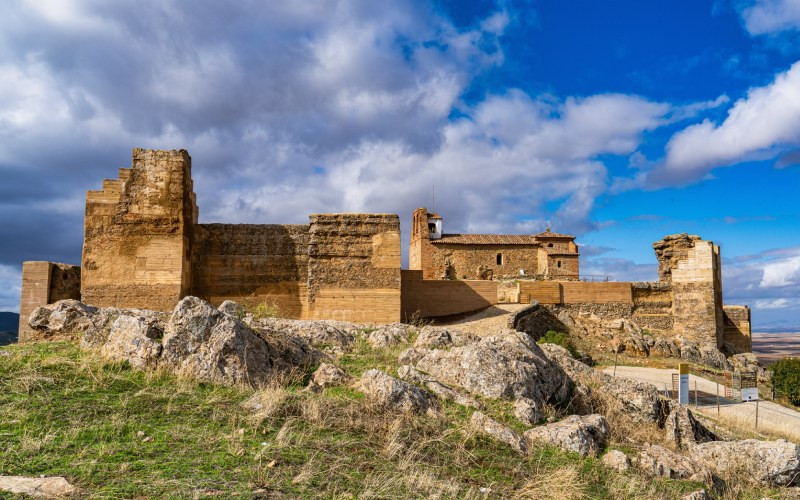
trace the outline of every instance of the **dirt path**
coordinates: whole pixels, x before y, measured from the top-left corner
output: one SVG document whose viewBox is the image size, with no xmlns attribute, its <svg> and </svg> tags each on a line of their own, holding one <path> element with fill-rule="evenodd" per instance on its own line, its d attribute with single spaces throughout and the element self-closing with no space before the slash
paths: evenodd
<svg viewBox="0 0 800 500">
<path fill-rule="evenodd" d="M 710 380 L 690 374 L 689 378 L 690 394 L 690 407 L 695 411 L 695 387 L 697 387 L 697 412 L 712 419 L 730 420 L 745 428 L 754 429 L 755 424 L 756 404 L 752 402 L 743 403 L 724 398 L 724 387 Z M 758 431 L 763 431 L 777 433 L 800 443 L 800 412 L 796 411 L 763 399 L 758 405 Z M 640 367 L 618 366 L 616 370 L 616 376 L 651 384 L 661 391 L 670 391 L 672 386 L 672 375 L 676 370 Z M 611 375 L 614 371 L 614 367 L 607 367 L 602 370 Z M 717 404 L 717 389 L 719 390 L 720 398 L 719 415 Z"/>
<path fill-rule="evenodd" d="M 467 331 L 475 334 L 479 336 L 489 336 L 504 328 L 507 328 L 508 317 L 515 312 L 529 306 L 525 304 L 499 304 L 488 308 L 475 314 L 459 320 L 442 324 L 447 325 L 451 325 L 463 331 Z"/>
</svg>

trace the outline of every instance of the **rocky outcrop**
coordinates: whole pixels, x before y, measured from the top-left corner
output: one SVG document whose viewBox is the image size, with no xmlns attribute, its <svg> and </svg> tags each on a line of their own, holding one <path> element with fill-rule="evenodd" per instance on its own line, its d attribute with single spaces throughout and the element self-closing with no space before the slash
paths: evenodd
<svg viewBox="0 0 800 500">
<path fill-rule="evenodd" d="M 256 320 L 247 317 L 245 323 L 258 332 L 280 332 L 284 335 L 303 339 L 312 346 L 328 354 L 337 356 L 350 351 L 359 331 L 359 327 L 351 323 L 327 320 L 295 320 L 279 318 L 268 318 Z"/>
<path fill-rule="evenodd" d="M 228 315 L 232 316 L 237 319 L 242 320 L 246 317 L 246 312 L 243 306 L 234 301 L 230 300 L 224 300 L 217 309 L 221 312 Z"/>
<path fill-rule="evenodd" d="M 403 365 L 416 365 L 417 362 L 428 354 L 429 350 L 425 349 L 413 348 L 408 348 L 400 353 L 398 357 L 398 362 Z"/>
<path fill-rule="evenodd" d="M 524 436 L 529 446 L 536 442 L 542 442 L 557 446 L 564 450 L 578 453 L 583 456 L 594 455 L 605 448 L 610 434 L 606 420 L 602 415 L 595 414 L 585 416 L 571 415 L 560 421 L 531 429 L 525 432 Z"/>
<path fill-rule="evenodd" d="M 529 398 L 521 397 L 514 402 L 514 416 L 522 423 L 526 425 L 537 425 L 542 420 L 543 416 L 539 405 L 533 400 Z"/>
<path fill-rule="evenodd" d="M 433 414 L 437 413 L 438 406 L 433 395 L 413 385 L 390 376 L 376 369 L 371 369 L 364 372 L 358 383 L 358 387 L 368 399 L 384 407 L 403 412 L 422 414 L 424 413 Z"/>
<path fill-rule="evenodd" d="M 600 461 L 605 467 L 616 470 L 620 472 L 624 472 L 630 469 L 631 465 L 631 462 L 627 455 L 621 451 L 617 450 L 611 450 L 604 454 Z"/>
<path fill-rule="evenodd" d="M 112 324 L 105 342 L 100 349 L 101 355 L 116 361 L 127 361 L 131 366 L 141 369 L 148 367 L 153 367 L 157 365 L 162 351 L 162 346 L 158 340 L 163 335 L 163 331 L 150 324 L 144 318 L 124 315 L 116 318 Z"/>
<path fill-rule="evenodd" d="M 700 468 L 690 459 L 663 447 L 656 445 L 645 445 L 636 458 L 636 465 L 645 472 L 653 476 L 671 479 L 688 479 L 693 477 L 700 472 Z"/>
<path fill-rule="evenodd" d="M 394 323 L 380 327 L 370 332 L 366 335 L 367 341 L 372 348 L 381 348 L 395 345 L 407 342 L 412 329 L 410 325 L 399 323 Z"/>
<path fill-rule="evenodd" d="M 333 387 L 346 385 L 350 380 L 350 376 L 336 366 L 328 363 L 322 363 L 313 374 L 308 386 L 309 390 L 316 392 L 328 387 Z"/>
<path fill-rule="evenodd" d="M 540 304 L 533 300 L 529 306 L 509 316 L 508 324 L 508 328 L 518 331 L 526 333 L 537 340 L 546 334 L 550 330 L 565 332 L 569 327 L 549 308 Z"/>
<path fill-rule="evenodd" d="M 44 338 L 81 336 L 92 324 L 92 316 L 97 312 L 97 308 L 84 304 L 78 300 L 68 299 L 36 308 L 31 313 L 29 319 L 29 326 L 37 332 L 37 336 Z"/>
<path fill-rule="evenodd" d="M 440 350 L 432 350 L 417 362 L 417 368 L 426 372 L 443 383 L 462 387 L 471 393 L 493 398 L 503 398 L 513 400 L 524 396 L 540 402 L 565 400 L 570 390 L 569 380 L 562 369 L 556 364 L 550 361 L 531 337 L 523 333 L 507 331 L 501 334 L 483 338 L 479 342 L 459 347 L 454 347 L 448 351 Z"/>
<path fill-rule="evenodd" d="M 100 308 L 91 317 L 91 324 L 85 331 L 81 339 L 81 347 L 85 349 L 94 349 L 101 348 L 107 341 L 113 325 L 121 317 L 125 316 L 146 323 L 149 338 L 158 339 L 162 338 L 168 314 L 163 312 L 135 309 L 109 308 Z"/>
<path fill-rule="evenodd" d="M 596 370 L 572 358 L 568 351 L 562 347 L 552 344 L 543 344 L 542 349 L 549 358 L 560 366 L 563 370 L 579 387 L 580 391 L 588 397 L 594 392 L 592 388 L 602 393 L 603 398 L 614 403 L 616 407 L 614 411 L 619 411 L 635 421 L 653 422 L 661 425 L 669 412 L 669 402 L 661 398 L 656 388 L 649 384 L 641 383 L 621 378 L 615 378 L 610 375 Z M 591 408 L 593 404 L 589 401 L 579 402 L 583 406 Z"/>
<path fill-rule="evenodd" d="M 760 383 L 768 383 L 771 377 L 771 373 L 763 367 L 757 358 L 754 353 L 742 353 L 731 356 L 728 360 L 731 366 L 731 370 L 738 371 L 742 373 L 756 373 Z"/>
<path fill-rule="evenodd" d="M 287 374 L 299 366 L 315 364 L 321 354 L 298 339 L 288 339 L 283 345 L 269 343 L 261 336 L 231 316 L 219 312 L 206 302 L 194 297 L 186 297 L 178 303 L 167 325 L 163 341 L 161 363 L 180 375 L 199 380 L 232 385 L 242 384 L 256 387 L 264 385 L 279 374 Z"/>
<path fill-rule="evenodd" d="M 426 388 L 440 399 L 450 401 L 469 407 L 479 409 L 483 409 L 483 405 L 468 394 L 450 387 L 419 371 L 408 365 L 404 365 L 398 368 L 398 376 L 403 380 L 422 386 Z"/>
<path fill-rule="evenodd" d="M 78 489 L 67 481 L 64 477 L 46 477 L 36 478 L 17 476 L 0 476 L 0 490 L 14 494 L 25 495 L 32 497 L 45 498 L 62 498 L 71 496 L 77 493 Z"/>
<path fill-rule="evenodd" d="M 733 475 L 742 474 L 758 483 L 771 486 L 800 486 L 800 446 L 784 440 L 770 441 L 764 441 L 749 439 L 737 441 L 720 441 L 704 443 L 693 447 L 690 451 L 690 456 L 695 462 L 725 478 Z"/>
<path fill-rule="evenodd" d="M 419 332 L 414 347 L 420 349 L 442 349 L 462 346 L 479 341 L 480 337 L 468 332 L 440 327 L 426 326 Z"/>
<path fill-rule="evenodd" d="M 521 454 L 525 454 L 528 448 L 525 439 L 520 435 L 508 427 L 503 425 L 487 416 L 479 411 L 475 411 L 470 418 L 470 424 L 474 429 L 499 441 L 508 444 L 512 449 Z"/>
<path fill-rule="evenodd" d="M 666 439 L 674 444 L 680 449 L 684 449 L 689 448 L 699 443 L 715 441 L 719 439 L 716 435 L 695 418 L 692 412 L 685 405 L 678 405 L 672 409 L 665 422 Z"/>
</svg>

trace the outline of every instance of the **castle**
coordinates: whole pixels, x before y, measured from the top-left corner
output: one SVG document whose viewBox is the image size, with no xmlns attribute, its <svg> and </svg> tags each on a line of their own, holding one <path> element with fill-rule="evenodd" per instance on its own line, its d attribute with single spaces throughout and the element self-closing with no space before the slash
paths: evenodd
<svg viewBox="0 0 800 500">
<path fill-rule="evenodd" d="M 308 224 L 200 224 L 191 175 L 191 158 L 185 150 L 169 151 L 134 149 L 132 167 L 119 169 L 118 179 L 104 180 L 101 190 L 87 192 L 82 260 L 81 267 L 40 261 L 23 263 L 20 332 L 21 342 L 35 337 L 26 320 L 35 307 L 71 297 L 96 306 L 169 310 L 185 295 L 195 295 L 216 304 L 231 298 L 249 307 L 268 303 L 286 317 L 376 323 L 392 323 L 412 314 L 433 318 L 474 311 L 498 303 L 497 278 L 519 278 L 517 297 L 521 303 L 535 301 L 576 309 L 611 318 L 632 318 L 655 333 L 676 334 L 738 352 L 750 350 L 750 310 L 745 306 L 723 306 L 719 247 L 696 236 L 674 235 L 653 244 L 659 263 L 659 281 L 643 283 L 590 283 L 579 281 L 579 252 L 573 236 L 547 231 L 534 235 L 444 234 L 442 217 L 421 207 L 413 212 L 408 270 L 401 270 L 400 220 L 396 214 L 311 214 Z"/>
</svg>

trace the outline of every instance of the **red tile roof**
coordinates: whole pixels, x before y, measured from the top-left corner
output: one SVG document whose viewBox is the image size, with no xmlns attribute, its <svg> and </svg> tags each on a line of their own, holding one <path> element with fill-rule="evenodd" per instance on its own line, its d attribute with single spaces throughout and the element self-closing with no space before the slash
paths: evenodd
<svg viewBox="0 0 800 500">
<path fill-rule="evenodd" d="M 537 245 L 538 243 L 534 237 L 529 235 L 509 235 L 487 234 L 443 234 L 441 239 L 431 240 L 431 243 L 477 245 Z"/>
<path fill-rule="evenodd" d="M 566 234 L 552 232 L 548 230 L 543 232 L 533 235 L 533 237 L 547 239 L 545 238 L 564 239 L 575 239 L 575 236 Z"/>
</svg>

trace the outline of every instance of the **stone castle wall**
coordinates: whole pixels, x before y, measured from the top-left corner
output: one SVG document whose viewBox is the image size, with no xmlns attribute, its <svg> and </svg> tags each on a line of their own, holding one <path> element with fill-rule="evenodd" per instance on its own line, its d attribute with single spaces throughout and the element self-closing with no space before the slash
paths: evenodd
<svg viewBox="0 0 800 500">
<path fill-rule="evenodd" d="M 22 292 L 20 304 L 20 319 L 18 333 L 18 340 L 22 342 L 34 339 L 34 332 L 28 324 L 28 319 L 32 311 L 42 305 L 66 299 L 74 299 L 79 300 L 81 296 L 80 291 L 81 269 L 77 266 L 66 264 L 41 261 L 28 261 L 23 263 L 22 276 Z"/>
<path fill-rule="evenodd" d="M 520 269 L 524 270 L 525 275 L 535 275 L 538 268 L 538 245 L 482 245 L 477 248 L 469 248 L 465 245 L 437 243 L 433 244 L 427 243 L 435 250 L 430 254 L 428 279 L 442 279 L 445 273 L 446 263 L 449 262 L 452 270 L 452 275 L 449 279 L 459 279 L 474 280 L 481 279 L 479 268 L 491 270 L 493 277 L 501 278 L 506 277 L 511 278 L 520 276 Z M 497 255 L 501 255 L 502 264 L 497 265 Z"/>
<path fill-rule="evenodd" d="M 414 315 L 425 318 L 430 318 L 454 315 L 477 310 L 496 304 L 498 297 L 498 282 L 486 280 L 424 280 L 421 270 L 402 270 L 401 303 L 403 318 L 408 318 Z"/>
</svg>

